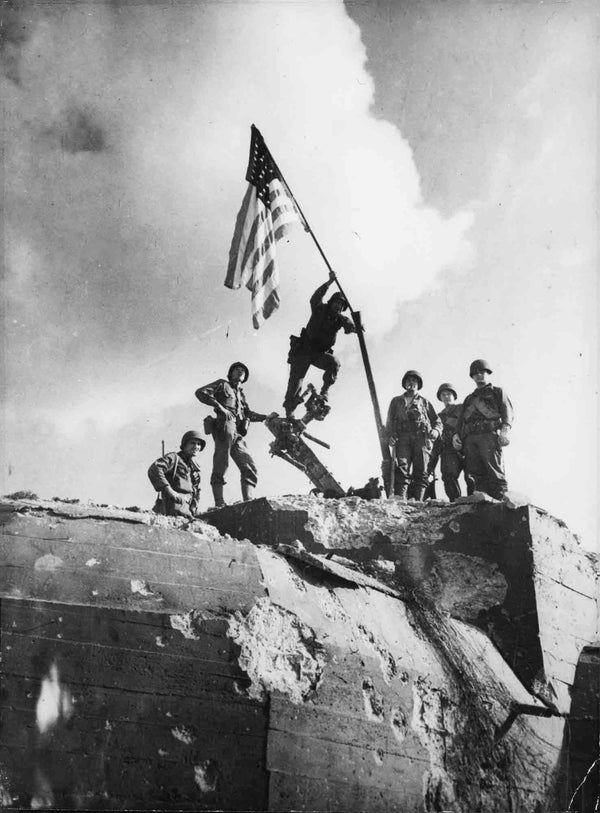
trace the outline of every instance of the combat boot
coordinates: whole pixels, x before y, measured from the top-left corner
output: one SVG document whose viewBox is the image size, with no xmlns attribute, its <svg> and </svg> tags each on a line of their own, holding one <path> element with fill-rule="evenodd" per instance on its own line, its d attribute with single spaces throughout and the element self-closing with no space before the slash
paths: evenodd
<svg viewBox="0 0 600 813">
<path fill-rule="evenodd" d="M 407 484 L 399 486 L 398 484 L 395 488 L 395 495 L 399 497 L 405 503 L 407 499 L 407 494 L 408 488 Z"/>
<path fill-rule="evenodd" d="M 253 499 L 254 490 L 254 486 L 247 483 L 242 483 L 241 485 L 242 495 L 243 501 L 249 501 Z"/>
<path fill-rule="evenodd" d="M 215 507 L 222 507 L 226 505 L 223 494 L 223 484 L 212 484 L 212 490 L 215 502 Z"/>
<path fill-rule="evenodd" d="M 414 499 L 415 501 L 422 502 L 424 498 L 425 491 L 425 487 L 421 486 L 419 486 L 414 488 Z"/>
</svg>

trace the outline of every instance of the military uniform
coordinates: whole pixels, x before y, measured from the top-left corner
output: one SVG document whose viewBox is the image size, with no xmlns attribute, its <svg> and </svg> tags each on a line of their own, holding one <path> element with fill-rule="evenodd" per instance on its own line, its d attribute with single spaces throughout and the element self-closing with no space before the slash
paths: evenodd
<svg viewBox="0 0 600 813">
<path fill-rule="evenodd" d="M 499 431 L 510 429 L 513 419 L 513 408 L 509 398 L 500 387 L 488 383 L 474 391 L 464 400 L 462 414 L 457 425 L 457 434 L 462 442 L 465 459 L 465 475 L 472 478 L 475 490 L 482 491 L 497 499 L 502 499 L 507 491 L 503 454 L 499 439 Z"/>
<path fill-rule="evenodd" d="M 310 300 L 311 316 L 306 327 L 302 329 L 300 337 L 290 336 L 290 350 L 288 356 L 290 367 L 289 380 L 283 405 L 285 409 L 291 411 L 301 403 L 301 395 L 304 379 L 311 365 L 324 371 L 321 394 L 325 394 L 331 385 L 336 381 L 340 366 L 339 360 L 333 355 L 333 349 L 338 331 L 342 328 L 347 334 L 355 331 L 355 326 L 349 318 L 335 312 L 329 307 L 329 303 L 324 303 L 323 298 L 330 284 L 326 282 L 315 291 Z M 339 298 L 344 298 L 338 294 Z"/>
<path fill-rule="evenodd" d="M 404 394 L 393 398 L 389 406 L 386 424 L 386 432 L 388 439 L 396 438 L 395 448 L 397 464 L 397 470 L 394 487 L 395 494 L 406 499 L 412 469 L 412 479 L 413 493 L 416 499 L 422 499 L 428 481 L 428 467 L 433 441 L 442 433 L 442 424 L 433 406 L 428 400 L 417 394 L 410 398 Z M 389 481 L 386 485 L 389 492 Z"/>
<path fill-rule="evenodd" d="M 154 488 L 160 494 L 153 508 L 156 513 L 178 516 L 193 517 L 197 515 L 199 505 L 201 476 L 198 464 L 192 460 L 188 462 L 177 452 L 171 452 L 156 460 L 148 469 L 148 476 Z M 178 503 L 164 491 L 168 486 L 181 496 L 181 503 Z"/>
<path fill-rule="evenodd" d="M 254 488 L 257 482 L 257 469 L 244 441 L 249 422 L 263 421 L 266 416 L 250 410 L 241 386 L 234 387 L 227 378 L 217 380 L 197 390 L 195 394 L 201 402 L 214 406 L 215 401 L 226 409 L 226 415 L 218 411 L 212 427 L 212 434 L 215 444 L 211 482 L 212 487 L 219 486 L 221 494 L 229 464 L 230 457 L 240 470 L 242 493 L 245 499 L 249 489 Z"/>
<path fill-rule="evenodd" d="M 461 496 L 461 491 L 458 479 L 463 467 L 463 456 L 453 448 L 452 439 L 456 433 L 459 420 L 462 413 L 462 405 L 454 403 L 446 406 L 438 413 L 442 423 L 442 435 L 435 441 L 429 464 L 429 472 L 433 473 L 439 459 L 442 479 L 446 495 L 451 502 Z"/>
</svg>

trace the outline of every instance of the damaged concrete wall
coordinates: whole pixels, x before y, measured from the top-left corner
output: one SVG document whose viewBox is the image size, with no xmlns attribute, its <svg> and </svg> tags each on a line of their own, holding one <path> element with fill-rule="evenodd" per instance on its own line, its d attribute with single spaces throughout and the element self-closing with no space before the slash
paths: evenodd
<svg viewBox="0 0 600 813">
<path fill-rule="evenodd" d="M 207 515 L 206 520 L 223 532 L 239 537 L 239 527 L 252 542 L 277 548 L 286 543 L 320 556 L 339 558 L 395 590 L 406 601 L 418 599 L 484 630 L 525 685 L 533 692 L 567 713 L 570 703 L 568 688 L 572 684 L 578 656 L 583 646 L 597 638 L 597 562 L 560 521 L 529 505 L 514 507 L 501 503 L 464 498 L 453 504 L 444 503 L 406 504 L 397 499 L 367 502 L 357 498 L 330 500 L 307 497 L 291 497 L 280 500 L 260 499 L 249 505 L 239 504 Z"/>
<path fill-rule="evenodd" d="M 491 574 L 487 596 L 439 601 L 422 585 L 433 571 L 422 556 L 388 557 L 394 543 L 379 539 L 373 543 L 375 568 L 369 568 L 364 544 L 337 536 L 347 564 L 304 551 L 296 543 L 281 549 L 235 540 L 203 522 L 188 523 L 142 514 L 104 512 L 58 505 L 5 503 L 1 554 L 8 565 L 1 574 L 3 671 L 1 768 L 4 804 L 36 807 L 276 810 L 465 811 L 552 811 L 568 790 L 570 778 L 564 773 L 565 720 L 548 714 L 548 707 L 525 687 L 486 633 L 468 615 L 479 600 L 478 617 L 509 592 L 510 574 L 503 563 L 485 554 L 473 580 Z M 380 503 L 334 501 L 334 509 L 367 526 L 364 512 L 374 505 L 371 535 L 410 534 L 406 515 L 381 530 Z M 265 526 L 271 545 L 292 541 L 285 518 L 276 512 Z M 433 517 L 414 517 L 414 538 L 422 546 L 431 531 L 434 548 L 446 538 L 433 533 Z M 534 548 L 547 545 L 548 527 L 542 524 L 523 557 L 534 570 Z M 396 578 L 397 562 L 426 578 L 407 583 Z M 256 523 L 238 514 L 236 535 L 256 533 Z M 469 551 L 445 548 L 464 569 Z M 473 523 L 474 507 L 460 509 L 461 521 Z M 337 539 L 334 521 L 329 538 L 319 525 L 320 539 Z M 258 501 L 248 505 L 255 519 L 263 509 Z M 447 603 L 467 610 L 451 617 Z M 317 515 L 321 501 L 305 504 Z"/>
</svg>

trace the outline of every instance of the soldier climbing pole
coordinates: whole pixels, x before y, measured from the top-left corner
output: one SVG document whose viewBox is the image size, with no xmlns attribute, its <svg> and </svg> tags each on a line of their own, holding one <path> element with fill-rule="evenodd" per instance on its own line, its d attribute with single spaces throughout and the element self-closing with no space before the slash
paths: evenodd
<svg viewBox="0 0 600 813">
<path fill-rule="evenodd" d="M 328 270 L 332 276 L 340 292 L 348 304 L 356 330 L 374 413 L 377 432 L 383 461 L 386 466 L 391 460 L 390 452 L 385 433 L 381 413 L 364 336 L 364 329 L 362 325 L 360 312 L 353 310 L 348 299 L 336 274 L 333 270 L 326 256 L 308 222 L 303 212 L 273 157 L 265 144 L 265 149 L 274 165 L 287 192 L 297 208 L 302 218 L 305 229 L 311 236 Z"/>
</svg>

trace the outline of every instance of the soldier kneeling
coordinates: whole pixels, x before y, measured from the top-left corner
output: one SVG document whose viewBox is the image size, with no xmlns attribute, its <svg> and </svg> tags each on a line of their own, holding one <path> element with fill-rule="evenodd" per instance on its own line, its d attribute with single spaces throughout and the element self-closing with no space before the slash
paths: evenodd
<svg viewBox="0 0 600 813">
<path fill-rule="evenodd" d="M 148 476 L 153 486 L 159 495 L 153 507 L 155 513 L 192 518 L 198 515 L 200 492 L 200 468 L 195 459 L 207 444 L 199 432 L 191 430 L 183 434 L 179 451 L 169 453 L 156 460 L 148 469 Z"/>
</svg>

